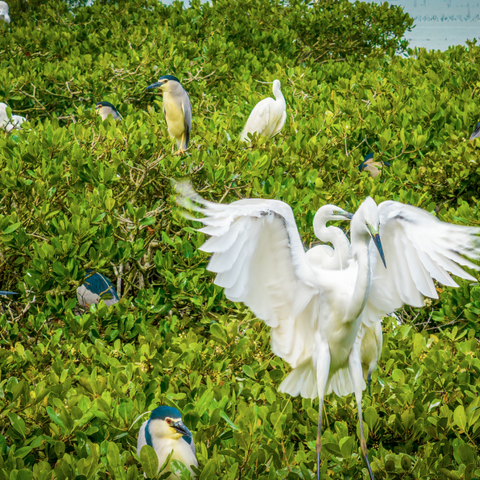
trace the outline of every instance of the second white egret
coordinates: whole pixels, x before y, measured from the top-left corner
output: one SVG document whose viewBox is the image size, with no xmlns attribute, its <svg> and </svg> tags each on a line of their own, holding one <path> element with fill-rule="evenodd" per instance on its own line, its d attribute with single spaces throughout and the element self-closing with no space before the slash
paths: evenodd
<svg viewBox="0 0 480 480">
<path fill-rule="evenodd" d="M 242 141 L 249 141 L 248 134 L 256 133 L 263 136 L 270 138 L 274 136 L 280 132 L 284 125 L 287 117 L 286 110 L 286 103 L 283 95 L 281 91 L 281 84 L 279 80 L 274 80 L 272 89 L 275 99 L 269 97 L 260 101 L 254 108 L 251 113 L 242 132 L 240 137 Z"/>
</svg>

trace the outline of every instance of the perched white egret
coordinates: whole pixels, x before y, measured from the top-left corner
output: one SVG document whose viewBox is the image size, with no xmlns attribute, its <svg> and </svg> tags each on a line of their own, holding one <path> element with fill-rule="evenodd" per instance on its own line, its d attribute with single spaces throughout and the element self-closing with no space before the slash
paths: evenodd
<svg viewBox="0 0 480 480">
<path fill-rule="evenodd" d="M 298 232 L 292 210 L 287 204 L 276 200 L 246 199 L 224 205 L 206 201 L 196 194 L 188 184 L 178 185 L 180 204 L 206 216 L 197 220 L 206 225 L 200 231 L 212 237 L 200 249 L 213 254 L 207 269 L 217 273 L 215 283 L 225 288 L 225 295 L 232 301 L 244 303 L 271 328 L 272 351 L 290 364 L 293 369 L 280 385 L 280 391 L 313 399 L 319 396 L 319 418 L 317 440 L 317 478 L 320 478 L 321 428 L 323 397 L 332 391 L 341 396 L 354 392 L 357 401 L 362 450 L 371 480 L 373 476 L 368 459 L 363 427 L 361 404 L 362 392 L 366 385 L 362 373 L 360 350 L 366 331 L 384 316 L 405 304 L 423 307 L 423 295 L 437 298 L 433 278 L 447 286 L 457 286 L 447 272 L 469 280 L 476 280 L 459 266 L 477 267 L 461 255 L 476 259 L 480 258 L 479 228 L 445 224 L 421 209 L 391 201 L 384 202 L 378 207 L 370 196 L 361 204 L 351 221 L 351 259 L 346 268 L 329 270 L 318 266 L 308 260 Z M 380 232 L 384 238 L 385 256 L 380 239 Z"/>
<path fill-rule="evenodd" d="M 259 133 L 257 134 L 271 138 L 280 132 L 284 125 L 287 117 L 286 110 L 286 103 L 281 90 L 281 84 L 279 80 L 273 80 L 273 92 L 275 100 L 269 97 L 261 101 L 255 106 L 250 115 L 242 132 L 240 137 L 242 141 L 249 141 L 248 134 Z"/>
<path fill-rule="evenodd" d="M 13 115 L 9 118 L 7 114 L 7 110 L 8 106 L 4 103 L 0 103 L 0 128 L 9 132 L 15 129 L 22 129 L 21 124 L 27 120 L 23 116 Z"/>
<path fill-rule="evenodd" d="M 3 1 L 0 1 L 0 19 L 9 24 L 11 21 L 10 17 L 9 16 L 9 7 L 7 3 Z"/>
</svg>

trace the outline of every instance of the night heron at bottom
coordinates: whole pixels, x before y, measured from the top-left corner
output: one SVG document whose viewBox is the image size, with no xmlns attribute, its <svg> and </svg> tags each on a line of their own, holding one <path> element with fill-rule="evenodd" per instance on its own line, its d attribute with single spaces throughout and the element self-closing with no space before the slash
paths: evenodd
<svg viewBox="0 0 480 480">
<path fill-rule="evenodd" d="M 249 116 L 240 138 L 243 141 L 250 141 L 248 135 L 255 133 L 266 137 L 271 138 L 280 132 L 284 125 L 287 117 L 286 110 L 286 103 L 283 95 L 281 91 L 281 84 L 279 80 L 274 80 L 272 89 L 275 99 L 269 97 L 258 102 Z"/>
<path fill-rule="evenodd" d="M 27 120 L 23 116 L 13 115 L 9 118 L 7 112 L 8 105 L 4 103 L 0 103 L 0 129 L 6 130 L 8 133 L 14 129 L 22 129 L 21 124 Z"/>
<path fill-rule="evenodd" d="M 106 277 L 99 273 L 95 273 L 89 269 L 85 276 L 84 284 L 77 288 L 77 298 L 80 306 L 88 308 L 93 304 L 98 304 L 102 299 L 107 307 L 119 302 L 119 298 L 116 290 L 110 281 Z"/>
<path fill-rule="evenodd" d="M 7 3 L 3 1 L 0 1 L 0 19 L 9 24 L 11 20 L 10 21 L 9 12 L 9 7 Z"/>
<path fill-rule="evenodd" d="M 192 108 L 188 92 L 183 87 L 178 79 L 172 75 L 166 75 L 159 78 L 159 81 L 147 87 L 147 89 L 161 88 L 163 95 L 163 110 L 170 136 L 176 139 L 177 146 L 177 150 L 176 154 L 181 154 L 188 149 L 188 146 L 192 124 Z"/>
<path fill-rule="evenodd" d="M 198 464 L 195 453 L 195 447 L 192 434 L 189 430 L 183 423 L 181 413 L 175 408 L 166 406 L 162 406 L 153 410 L 151 414 L 150 419 L 143 423 L 140 429 L 137 444 L 137 453 L 140 457 L 141 450 L 144 445 L 149 445 L 154 449 L 157 455 L 159 463 L 159 471 L 171 453 L 170 461 L 177 460 L 183 463 L 190 471 L 193 479 L 194 473 L 190 466 L 198 467 Z M 179 478 L 173 474 L 168 477 L 171 480 Z M 165 471 L 170 471 L 170 465 L 167 466 Z"/>
<path fill-rule="evenodd" d="M 424 306 L 424 296 L 438 298 L 433 278 L 446 286 L 457 286 L 448 272 L 468 280 L 477 280 L 460 267 L 480 268 L 465 258 L 480 259 L 480 229 L 442 222 L 422 209 L 392 201 L 383 202 L 379 206 L 368 196 L 361 204 L 351 220 L 351 259 L 345 269 L 326 269 L 311 263 L 307 257 L 290 206 L 278 200 L 244 199 L 228 204 L 220 204 L 204 200 L 187 184 L 176 184 L 180 195 L 177 201 L 184 207 L 204 214 L 198 220 L 206 226 L 199 231 L 212 236 L 200 249 L 213 254 L 207 269 L 217 273 L 215 283 L 224 288 L 226 297 L 235 302 L 243 302 L 271 328 L 271 347 L 273 352 L 290 364 L 292 370 L 280 385 L 279 391 L 312 399 L 319 397 L 319 414 L 316 446 L 317 462 L 317 479 L 320 479 L 321 431 L 324 396 L 332 391 L 341 397 L 354 392 L 358 411 L 362 452 L 371 480 L 375 479 L 368 458 L 363 426 L 361 399 L 366 386 L 363 376 L 360 350 L 366 331 L 385 316 L 406 304 L 418 307 Z"/>
<path fill-rule="evenodd" d="M 95 108 L 98 113 L 101 117 L 103 122 L 109 115 L 115 120 L 121 118 L 120 114 L 119 113 L 114 105 L 106 101 L 101 101 L 96 104 Z"/>
</svg>

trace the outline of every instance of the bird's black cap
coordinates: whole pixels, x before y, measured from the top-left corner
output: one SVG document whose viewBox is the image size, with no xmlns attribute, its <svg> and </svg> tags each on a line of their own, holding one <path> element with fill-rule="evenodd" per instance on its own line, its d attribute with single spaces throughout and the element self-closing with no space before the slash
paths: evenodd
<svg viewBox="0 0 480 480">
<path fill-rule="evenodd" d="M 106 107 L 110 107 L 117 111 L 116 107 L 112 104 L 109 102 L 105 101 L 101 101 L 96 104 L 96 107 L 101 106 Z"/>
<path fill-rule="evenodd" d="M 179 83 L 181 82 L 175 76 L 171 75 L 165 75 L 161 77 L 160 77 L 158 81 L 165 79 L 178 82 Z"/>
</svg>

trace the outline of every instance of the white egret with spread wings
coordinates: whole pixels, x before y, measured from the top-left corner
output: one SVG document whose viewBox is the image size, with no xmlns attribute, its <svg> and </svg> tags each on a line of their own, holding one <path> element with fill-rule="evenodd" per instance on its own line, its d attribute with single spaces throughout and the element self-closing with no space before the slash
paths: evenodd
<svg viewBox="0 0 480 480">
<path fill-rule="evenodd" d="M 354 392 L 358 410 L 362 450 L 371 480 L 375 479 L 368 460 L 363 430 L 361 399 L 365 384 L 362 373 L 360 350 L 365 332 L 385 315 L 406 304 L 423 307 L 423 296 L 438 298 L 433 278 L 447 286 L 457 286 L 448 272 L 469 280 L 476 280 L 458 265 L 479 268 L 461 255 L 478 260 L 480 251 L 479 228 L 459 226 L 442 222 L 421 209 L 391 201 L 384 202 L 379 206 L 368 196 L 361 205 L 351 220 L 351 258 L 347 267 L 342 269 L 325 269 L 310 261 L 304 250 L 291 208 L 283 202 L 275 200 L 246 199 L 227 204 L 209 202 L 198 196 L 188 184 L 176 184 L 180 195 L 178 202 L 185 207 L 203 214 L 198 220 L 206 226 L 199 231 L 212 236 L 200 249 L 213 254 L 207 269 L 217 273 L 215 283 L 225 289 L 226 297 L 233 301 L 244 303 L 271 328 L 272 351 L 290 364 L 292 370 L 280 385 L 279 391 L 308 398 L 319 398 L 319 418 L 316 448 L 317 456 L 317 478 L 320 478 L 321 428 L 323 397 L 332 391 L 341 396 Z M 379 236 L 383 237 L 385 256 Z"/>
</svg>

